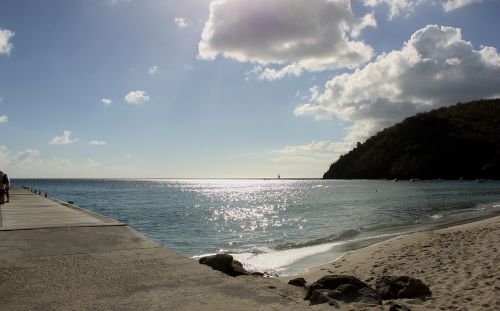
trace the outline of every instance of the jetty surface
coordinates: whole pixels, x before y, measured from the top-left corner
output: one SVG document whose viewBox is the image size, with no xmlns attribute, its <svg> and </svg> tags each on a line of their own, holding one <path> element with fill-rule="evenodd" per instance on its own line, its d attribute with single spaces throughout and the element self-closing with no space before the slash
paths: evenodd
<svg viewBox="0 0 500 311">
<path fill-rule="evenodd" d="M 10 203 L 0 206 L 0 310 L 292 310 L 309 308 L 273 289 L 268 280 L 254 276 L 230 277 L 203 265 L 194 260 L 159 245 L 128 226 L 115 220 L 21 188 L 11 188 Z"/>
</svg>

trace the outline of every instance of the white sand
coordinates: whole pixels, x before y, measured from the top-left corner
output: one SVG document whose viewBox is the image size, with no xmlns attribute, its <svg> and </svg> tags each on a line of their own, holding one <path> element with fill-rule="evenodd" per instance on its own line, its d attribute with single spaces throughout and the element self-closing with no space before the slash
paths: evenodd
<svg viewBox="0 0 500 311">
<path fill-rule="evenodd" d="M 329 274 L 347 274 L 355 276 L 373 286 L 374 279 L 383 275 L 407 275 L 420 279 L 429 286 L 434 295 L 425 301 L 418 299 L 404 299 L 399 302 L 408 306 L 413 310 L 500 310 L 500 216 L 484 220 L 439 230 L 416 233 L 397 237 L 369 247 L 348 253 L 334 262 L 317 267 L 299 276 L 280 278 L 283 283 L 294 277 L 303 277 L 309 282 L 314 282 L 322 276 Z M 351 310 L 388 310 L 389 306 L 369 307 L 352 304 L 342 304 L 340 309 Z M 331 310 L 336 308 L 326 305 L 317 305 L 314 309 Z"/>
</svg>

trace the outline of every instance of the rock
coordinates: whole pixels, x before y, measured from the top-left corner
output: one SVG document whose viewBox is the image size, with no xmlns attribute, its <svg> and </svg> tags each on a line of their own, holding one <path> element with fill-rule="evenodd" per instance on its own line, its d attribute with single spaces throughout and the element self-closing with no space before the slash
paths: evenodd
<svg viewBox="0 0 500 311">
<path fill-rule="evenodd" d="M 321 304 L 329 302 L 330 299 L 327 294 L 328 290 L 324 289 L 318 289 L 320 290 L 315 290 L 311 295 L 309 301 L 310 299 L 310 304 L 313 305 Z"/>
<path fill-rule="evenodd" d="M 390 306 L 389 311 L 411 311 L 411 309 L 407 306 L 402 304 L 394 303 L 394 302 L 390 304 Z"/>
<path fill-rule="evenodd" d="M 424 284 L 421 280 L 406 276 L 382 276 L 384 277 L 377 279 L 375 287 L 379 294 L 384 300 L 389 299 L 413 298 L 415 297 L 431 295 L 432 293 L 427 285 Z"/>
<path fill-rule="evenodd" d="M 297 278 L 290 280 L 288 283 L 288 284 L 299 287 L 305 287 L 306 282 L 307 283 L 305 279 L 303 278 Z"/>
<path fill-rule="evenodd" d="M 382 304 L 381 298 L 375 290 L 368 286 L 364 287 L 359 287 L 355 285 L 351 284 L 343 284 L 338 287 L 334 290 L 328 291 L 327 296 L 330 298 L 348 303 L 353 302 L 359 302 L 369 304 Z"/>
<path fill-rule="evenodd" d="M 309 300 L 313 292 L 318 289 L 335 289 L 339 286 L 343 284 L 354 284 L 360 287 L 364 287 L 369 285 L 352 276 L 344 275 L 328 275 L 321 278 L 315 282 L 308 286 L 306 295 L 305 300 Z"/>
<path fill-rule="evenodd" d="M 232 267 L 235 274 L 237 274 L 233 276 L 242 275 L 247 275 L 251 274 L 251 273 L 247 271 L 239 261 L 233 259 L 231 263 L 231 267 Z M 229 256 L 232 258 L 232 256 L 230 255 L 226 255 Z"/>
<path fill-rule="evenodd" d="M 215 255 L 203 257 L 199 259 L 199 263 L 207 265 L 211 267 L 215 270 L 221 271 L 222 272 L 233 277 L 241 275 L 250 275 L 251 273 L 245 270 L 240 262 L 236 260 L 234 260 L 232 256 L 228 254 L 217 254 Z"/>
<path fill-rule="evenodd" d="M 376 291 L 369 286 L 367 284 L 352 276 L 342 275 L 328 275 L 311 284 L 307 289 L 305 300 L 310 300 L 310 305 L 329 302 L 332 300 L 347 302 L 359 302 L 371 304 L 382 304 L 381 298 Z"/>
</svg>

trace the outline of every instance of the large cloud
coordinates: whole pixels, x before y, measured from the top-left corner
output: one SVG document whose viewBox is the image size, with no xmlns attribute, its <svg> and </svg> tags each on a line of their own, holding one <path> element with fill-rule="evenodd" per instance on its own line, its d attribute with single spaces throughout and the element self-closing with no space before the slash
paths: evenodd
<svg viewBox="0 0 500 311">
<path fill-rule="evenodd" d="M 11 31 L 7 29 L 4 29 L 0 28 L 0 54 L 5 54 L 9 55 L 13 47 L 13 45 L 10 41 L 10 39 L 14 36 L 14 32 Z"/>
<path fill-rule="evenodd" d="M 348 134 L 348 139 L 359 139 L 367 137 L 383 127 L 390 125 L 414 113 L 469 100 L 500 96 L 500 56 L 494 47 L 482 47 L 480 51 L 475 49 L 470 42 L 462 40 L 460 29 L 433 25 L 429 25 L 414 33 L 402 49 L 379 56 L 375 61 L 356 71 L 337 76 L 327 82 L 323 92 L 313 91 L 309 102 L 296 108 L 295 115 L 311 115 L 318 119 L 333 116 L 355 123 Z"/>
<path fill-rule="evenodd" d="M 293 64 L 294 68 L 302 68 L 315 71 L 339 68 L 354 68 L 371 59 L 373 52 L 372 48 L 363 42 L 354 39 L 366 26 L 376 26 L 376 21 L 371 13 L 359 19 L 353 15 L 349 0 L 255 0 L 251 1 L 243 0 L 216 0 L 210 4 L 210 17 L 204 28 L 199 46 L 199 58 L 213 60 L 218 54 L 243 62 L 253 62 L 263 65 L 275 64 L 286 65 Z M 268 75 L 279 77 L 278 73 L 268 73 Z M 288 72 L 291 67 L 285 67 Z"/>
</svg>

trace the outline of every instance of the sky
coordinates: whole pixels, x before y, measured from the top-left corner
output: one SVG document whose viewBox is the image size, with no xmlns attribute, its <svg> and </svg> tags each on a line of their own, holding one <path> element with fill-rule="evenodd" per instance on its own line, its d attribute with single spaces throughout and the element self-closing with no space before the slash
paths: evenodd
<svg viewBox="0 0 500 311">
<path fill-rule="evenodd" d="M 168 0 L 0 0 L 0 168 L 12 178 L 209 178 L 320 177 L 337 158 L 382 129 L 417 113 L 474 99 L 499 97 L 500 93 L 500 35 L 500 0 Z"/>
</svg>

